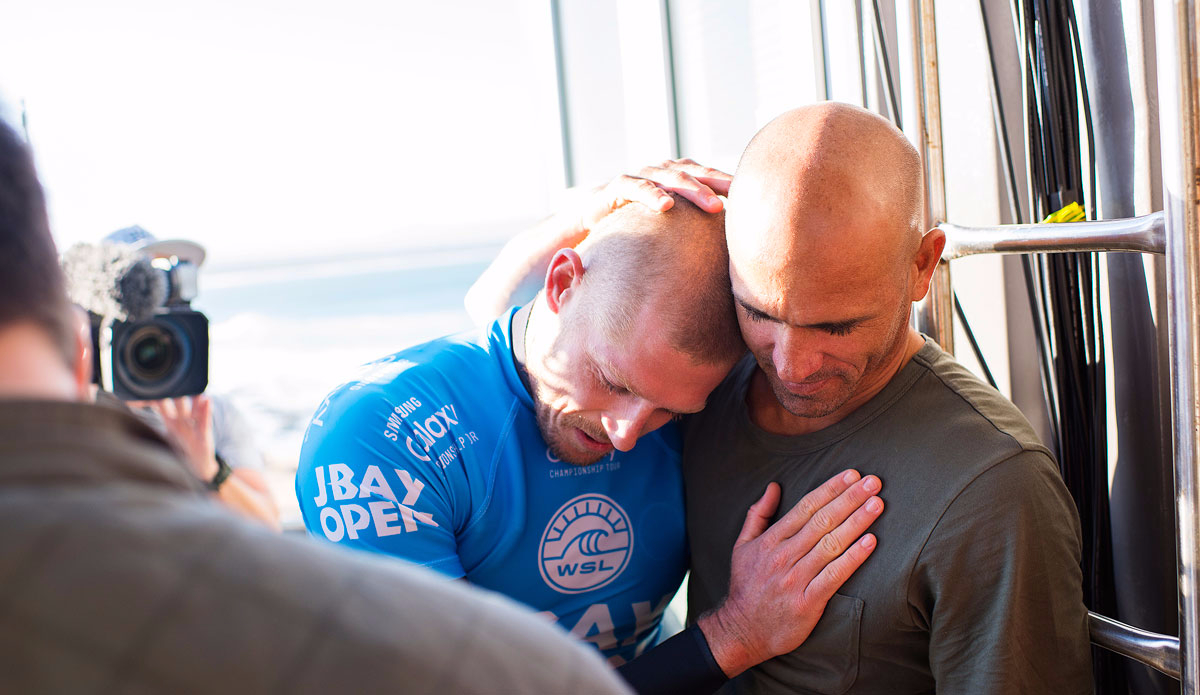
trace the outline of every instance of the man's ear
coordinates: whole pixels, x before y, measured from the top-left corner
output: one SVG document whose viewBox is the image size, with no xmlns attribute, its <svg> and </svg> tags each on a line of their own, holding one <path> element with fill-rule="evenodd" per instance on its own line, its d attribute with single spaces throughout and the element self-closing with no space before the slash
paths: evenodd
<svg viewBox="0 0 1200 695">
<path fill-rule="evenodd" d="M 581 258 L 575 250 L 570 248 L 565 248 L 557 251 L 551 260 L 547 272 L 544 289 L 547 304 L 551 311 L 557 314 L 561 308 L 574 295 L 583 279 L 584 270 Z"/>
<path fill-rule="evenodd" d="M 88 313 L 80 307 L 73 306 L 75 347 L 74 354 L 75 363 L 72 370 L 72 374 L 79 401 L 93 401 L 92 378 L 92 371 L 93 361 L 92 348 L 91 323 Z"/>
<path fill-rule="evenodd" d="M 945 232 L 936 227 L 926 233 L 922 238 L 916 255 L 913 262 L 915 275 L 912 290 L 912 301 L 919 301 L 924 298 L 928 291 L 932 275 L 940 260 L 946 241 Z"/>
</svg>

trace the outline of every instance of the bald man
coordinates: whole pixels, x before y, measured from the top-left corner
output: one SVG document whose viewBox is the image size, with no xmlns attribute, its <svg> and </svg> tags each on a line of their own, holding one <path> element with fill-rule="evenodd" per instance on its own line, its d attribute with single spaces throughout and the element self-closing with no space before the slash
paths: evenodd
<svg viewBox="0 0 1200 695">
<path fill-rule="evenodd" d="M 1080 570 L 1081 538 L 1077 513 L 1052 458 L 1018 410 L 909 325 L 911 304 L 925 296 L 945 242 L 942 231 L 921 229 L 920 156 L 890 122 L 857 107 L 827 103 L 787 112 L 763 128 L 744 151 L 729 194 L 727 229 L 731 281 L 742 335 L 751 351 L 685 426 L 684 464 L 692 563 L 688 609 L 693 617 L 716 605 L 725 590 L 729 551 L 739 533 L 739 510 L 754 500 L 768 481 L 781 482 L 785 506 L 851 462 L 879 476 L 888 485 L 888 510 L 874 527 L 881 543 L 871 559 L 835 594 L 814 632 L 799 649 L 749 670 L 727 688 L 730 693 L 1090 693 L 1090 652 Z"/>
<path fill-rule="evenodd" d="M 726 549 L 728 601 L 655 653 L 657 661 L 633 660 L 661 640 L 660 619 L 687 569 L 687 554 L 678 429 L 670 421 L 699 410 L 744 351 L 730 293 L 722 218 L 675 199 L 661 215 L 642 205 L 622 206 L 598 222 L 580 246 L 553 251 L 540 293 L 528 305 L 510 308 L 482 334 L 450 336 L 384 357 L 335 390 L 318 409 L 305 436 L 295 487 L 305 521 L 312 535 L 345 546 L 399 557 L 518 599 L 598 648 L 641 692 L 709 692 L 745 668 L 796 647 L 816 623 L 829 596 L 870 554 L 875 538 L 862 534 L 882 509 L 877 478 L 841 470 L 767 531 L 779 489 L 764 482 L 750 508 L 736 548 Z"/>
</svg>

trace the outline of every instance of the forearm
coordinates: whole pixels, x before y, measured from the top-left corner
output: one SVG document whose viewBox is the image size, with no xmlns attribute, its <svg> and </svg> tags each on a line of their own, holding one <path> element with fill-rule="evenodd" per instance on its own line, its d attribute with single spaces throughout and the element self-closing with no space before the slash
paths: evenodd
<svg viewBox="0 0 1200 695">
<path fill-rule="evenodd" d="M 658 695 L 701 695 L 715 691 L 726 682 L 727 677 L 715 659 L 704 634 L 699 627 L 693 626 L 674 636 L 618 669 L 618 673 L 637 693 L 654 693 Z"/>
<path fill-rule="evenodd" d="M 480 276 L 467 292 L 464 301 L 468 313 L 477 325 L 486 325 L 512 306 L 529 300 L 542 285 L 550 261 L 556 251 L 577 245 L 585 236 L 577 216 L 560 213 L 548 218 L 532 228 L 517 235 L 506 244 L 497 257 Z"/>
<path fill-rule="evenodd" d="M 240 513 L 263 523 L 273 530 L 279 530 L 278 512 L 262 474 L 252 471 L 234 469 L 214 495 L 226 506 Z"/>
<path fill-rule="evenodd" d="M 725 677 L 731 678 L 762 661 L 763 657 L 755 657 L 748 645 L 749 640 L 732 628 L 729 621 L 722 619 L 720 610 L 706 612 L 698 618 L 697 628 L 702 631 L 714 661 Z"/>
</svg>

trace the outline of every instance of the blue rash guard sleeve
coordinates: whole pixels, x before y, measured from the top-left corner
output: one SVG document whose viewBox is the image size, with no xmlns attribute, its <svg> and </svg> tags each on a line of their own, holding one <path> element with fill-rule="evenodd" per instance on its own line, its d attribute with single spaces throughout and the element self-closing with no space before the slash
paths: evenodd
<svg viewBox="0 0 1200 695">
<path fill-rule="evenodd" d="M 466 576 L 457 553 L 456 529 L 461 525 L 460 511 L 470 506 L 458 502 L 470 493 L 463 489 L 465 481 L 453 480 L 427 450 L 436 433 L 440 438 L 456 437 L 457 418 L 453 405 L 425 407 L 442 401 L 421 384 L 417 374 L 398 385 L 407 398 L 401 402 L 388 391 L 367 383 L 339 389 L 323 402 L 309 427 L 295 486 L 306 526 L 311 534 L 345 546 L 400 556 L 455 578 Z M 417 422 L 422 416 L 429 424 Z M 338 421 L 339 427 L 327 426 Z"/>
</svg>

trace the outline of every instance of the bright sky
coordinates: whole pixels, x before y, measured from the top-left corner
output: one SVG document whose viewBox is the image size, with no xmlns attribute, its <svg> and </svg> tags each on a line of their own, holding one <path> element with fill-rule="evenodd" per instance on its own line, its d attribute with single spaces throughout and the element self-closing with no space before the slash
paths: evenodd
<svg viewBox="0 0 1200 695">
<path fill-rule="evenodd" d="M 540 216 L 562 181 L 547 3 L 530 0 L 463 0 L 452 2 L 361 0 L 218 0 L 86 2 L 82 0 L 7 2 L 0 11 L 0 94 L 10 121 L 18 123 L 22 100 L 59 244 L 96 239 L 119 227 L 138 223 L 161 238 L 189 237 L 206 245 L 214 262 L 350 253 L 461 241 Z M 451 231 L 432 233 L 430 224 L 450 225 Z"/>
</svg>

